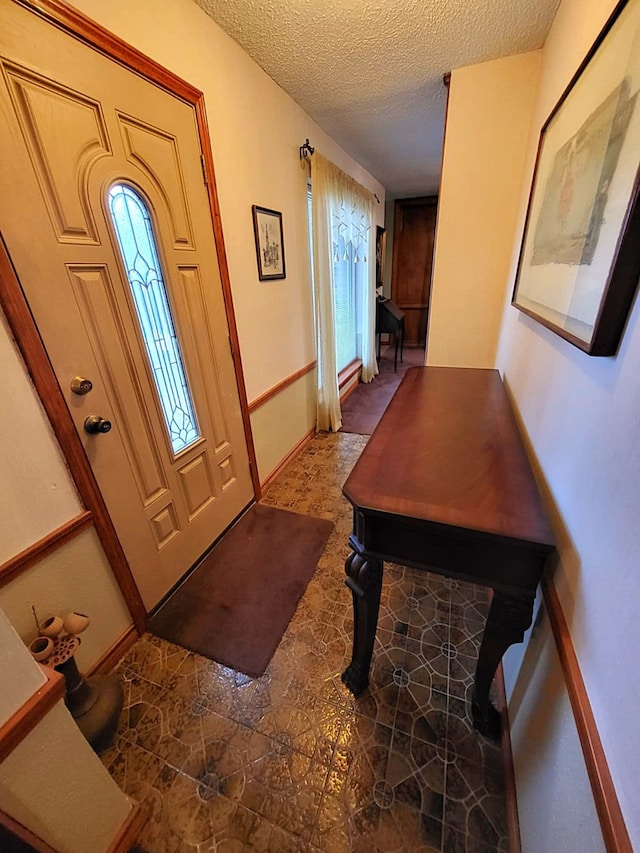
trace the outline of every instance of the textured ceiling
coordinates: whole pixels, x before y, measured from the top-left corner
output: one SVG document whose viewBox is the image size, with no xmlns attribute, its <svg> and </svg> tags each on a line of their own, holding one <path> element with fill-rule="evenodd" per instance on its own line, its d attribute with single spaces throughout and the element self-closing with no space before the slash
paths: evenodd
<svg viewBox="0 0 640 853">
<path fill-rule="evenodd" d="M 195 0 L 322 128 L 384 185 L 391 196 L 415 195 L 437 191 L 439 181 L 446 92 L 441 79 L 444 73 L 454 68 L 541 48 L 560 0 Z"/>
</svg>

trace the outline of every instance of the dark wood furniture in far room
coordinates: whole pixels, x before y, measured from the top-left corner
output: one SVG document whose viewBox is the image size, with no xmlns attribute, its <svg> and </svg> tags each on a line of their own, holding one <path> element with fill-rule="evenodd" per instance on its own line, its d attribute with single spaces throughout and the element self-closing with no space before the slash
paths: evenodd
<svg viewBox="0 0 640 853">
<path fill-rule="evenodd" d="M 405 328 L 405 321 L 403 312 L 398 308 L 392 300 L 388 299 L 376 299 L 376 325 L 375 330 L 378 340 L 377 355 L 379 361 L 381 349 L 381 334 L 391 334 L 394 338 L 394 371 L 397 371 L 398 348 L 400 345 L 400 361 L 403 362 L 403 355 Z"/>
<path fill-rule="evenodd" d="M 367 688 L 381 592 L 384 559 L 492 587 L 493 595 L 476 669 L 472 705 L 473 724 L 482 733 L 497 738 L 500 728 L 499 717 L 489 700 L 490 685 L 503 654 L 512 643 L 520 642 L 531 622 L 536 589 L 554 541 L 504 387 L 497 371 L 459 368 L 417 367 L 408 370 L 389 406 L 345 484 L 342 491 L 353 506 L 353 532 L 350 538 L 351 552 L 346 562 L 347 586 L 352 590 L 354 611 L 353 659 L 341 678 L 356 696 Z"/>
<path fill-rule="evenodd" d="M 405 338 L 407 345 L 424 348 L 426 342 L 437 212 L 437 197 L 422 197 L 418 198 L 396 199 L 394 206 L 395 211 L 394 218 L 393 247 L 390 297 L 405 315 Z"/>
</svg>

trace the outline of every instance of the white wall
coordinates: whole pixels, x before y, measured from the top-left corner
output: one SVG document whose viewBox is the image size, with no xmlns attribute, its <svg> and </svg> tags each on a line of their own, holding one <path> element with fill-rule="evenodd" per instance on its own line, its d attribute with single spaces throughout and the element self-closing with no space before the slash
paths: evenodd
<svg viewBox="0 0 640 853">
<path fill-rule="evenodd" d="M 506 289 L 525 157 L 540 60 L 540 51 L 453 70 L 451 76 L 437 226 L 427 340 L 427 364 L 487 368 L 494 368 L 500 328 L 501 311 Z"/>
<path fill-rule="evenodd" d="M 523 852 L 543 853 L 604 853 L 605 848 L 580 742 L 574 720 L 554 639 L 546 614 L 543 610 L 529 641 L 517 682 L 511 696 L 509 705 L 511 742 L 517 777 L 518 814 Z"/>
<path fill-rule="evenodd" d="M 552 500 L 559 539 L 560 562 L 555 581 L 632 843 L 640 849 L 640 806 L 636 779 L 640 756 L 640 740 L 637 736 L 640 695 L 640 669 L 637 652 L 640 642 L 639 598 L 640 528 L 637 518 L 640 495 L 640 311 L 636 301 L 617 357 L 591 358 L 505 303 L 501 339 L 497 361 L 517 407 Z M 513 281 L 540 128 L 614 8 L 616 0 L 563 0 L 543 51 L 538 99 L 534 111 L 510 277 Z M 548 787 L 527 788 L 518 746 L 514 754 L 520 792 L 526 790 L 532 806 L 541 815 L 555 797 L 569 796 L 571 779 L 560 792 Z M 549 701 L 542 687 L 533 681 L 527 688 L 541 705 Z M 531 838 L 524 850 L 543 851 Z M 553 740 L 561 737 L 559 727 L 548 733 Z M 558 719 L 569 713 L 565 702 Z"/>
<path fill-rule="evenodd" d="M 329 138 L 302 110 L 222 29 L 191 0 L 138 0 L 133 4 L 128 0 L 75 0 L 74 6 L 204 92 L 240 346 L 249 402 L 315 358 L 312 322 L 306 188 L 308 169 L 300 163 L 298 149 L 305 139 L 379 197 L 378 224 L 384 225 L 384 188 Z M 251 207 L 255 204 L 282 211 L 287 277 L 283 280 L 259 282 L 257 273 Z M 273 458 L 282 459 L 313 425 L 301 408 L 295 415 L 300 431 L 292 444 L 291 430 L 282 430 L 282 400 L 268 402 L 252 420 L 260 472 L 271 471 Z"/>
<path fill-rule="evenodd" d="M 0 469 L 4 486 L 0 492 L 0 515 L 2 534 L 0 538 L 0 564 L 19 553 L 50 532 L 81 513 L 82 507 L 51 429 L 50 424 L 32 387 L 22 360 L 9 331 L 4 314 L 0 310 L 0 374 L 2 378 L 2 398 L 0 408 Z M 29 506 L 30 512 L 25 512 L 25 506 Z"/>
</svg>

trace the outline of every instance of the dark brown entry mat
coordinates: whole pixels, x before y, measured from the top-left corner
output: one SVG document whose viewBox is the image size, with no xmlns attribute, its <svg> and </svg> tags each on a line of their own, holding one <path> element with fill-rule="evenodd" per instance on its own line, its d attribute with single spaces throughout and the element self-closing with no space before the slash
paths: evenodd
<svg viewBox="0 0 640 853">
<path fill-rule="evenodd" d="M 284 633 L 313 574 L 334 524 L 327 520 L 255 503 L 228 532 L 150 620 L 149 630 L 154 634 L 250 676 L 257 677 L 263 674 Z"/>
</svg>

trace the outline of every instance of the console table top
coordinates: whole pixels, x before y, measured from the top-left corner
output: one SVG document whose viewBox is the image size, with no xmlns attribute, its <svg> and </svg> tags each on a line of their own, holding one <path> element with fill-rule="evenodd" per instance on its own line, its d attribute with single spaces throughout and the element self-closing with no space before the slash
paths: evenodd
<svg viewBox="0 0 640 853">
<path fill-rule="evenodd" d="M 497 370 L 438 367 L 416 367 L 408 370 L 392 401 L 344 486 L 343 492 L 355 508 L 374 513 L 388 514 L 551 546 L 554 540 L 504 386 Z"/>
</svg>

